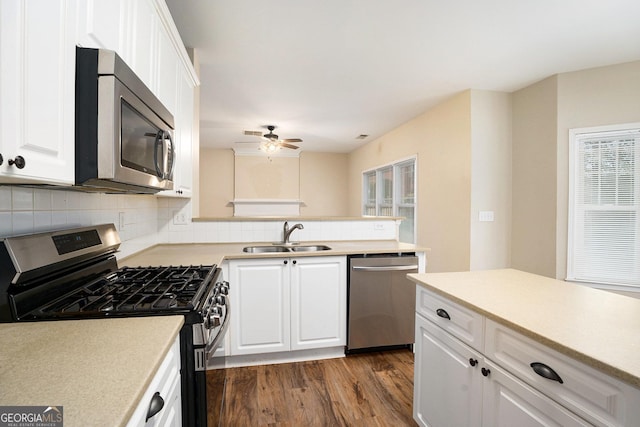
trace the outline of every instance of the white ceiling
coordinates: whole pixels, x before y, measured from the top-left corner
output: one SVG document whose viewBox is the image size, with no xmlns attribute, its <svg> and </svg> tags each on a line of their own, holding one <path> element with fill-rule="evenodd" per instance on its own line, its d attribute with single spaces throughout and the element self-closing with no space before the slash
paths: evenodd
<svg viewBox="0 0 640 427">
<path fill-rule="evenodd" d="M 186 46 L 196 48 L 201 62 L 201 146 L 232 147 L 238 141 L 258 141 L 258 137 L 243 136 L 243 130 L 260 130 L 263 125 L 274 124 L 281 138 L 303 138 L 302 149 L 312 151 L 347 152 L 382 135 L 456 93 L 469 88 L 512 92 L 554 74 L 640 59 L 640 0 L 221 0 L 166 0 Z M 365 141 L 354 139 L 360 134 L 370 135 Z"/>
</svg>

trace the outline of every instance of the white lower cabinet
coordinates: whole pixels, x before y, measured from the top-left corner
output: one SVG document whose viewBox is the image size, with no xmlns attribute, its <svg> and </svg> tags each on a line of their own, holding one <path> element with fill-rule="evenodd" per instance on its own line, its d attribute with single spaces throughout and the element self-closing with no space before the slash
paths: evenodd
<svg viewBox="0 0 640 427">
<path fill-rule="evenodd" d="M 230 299 L 232 303 L 231 316 L 229 329 L 231 346 L 230 355 L 238 355 L 286 351 L 290 349 L 290 329 L 289 325 L 290 313 L 290 293 L 288 260 L 277 259 L 231 260 L 229 264 L 230 274 Z"/>
<path fill-rule="evenodd" d="M 538 391 L 519 380 L 488 360 L 483 358 L 481 369 L 485 369 L 487 376 L 483 383 L 483 401 L 482 426 L 509 427 L 517 426 L 522 427 L 553 426 L 573 427 L 578 426 L 588 426 L 592 425 L 566 409 Z"/>
<path fill-rule="evenodd" d="M 299 350 L 346 345 L 346 257 L 337 257 L 311 257 L 294 259 L 291 265 L 291 350 Z"/>
<path fill-rule="evenodd" d="M 481 355 L 420 315 L 416 315 L 415 359 L 414 366 L 414 401 L 413 406 L 414 418 L 421 426 L 437 427 L 454 426 L 458 427 L 477 426 L 481 425 L 482 411 L 482 378 L 477 364 L 483 359 Z M 475 361 L 475 366 L 470 365 L 470 361 Z"/>
<path fill-rule="evenodd" d="M 507 327 L 482 316 L 470 316 L 468 309 L 418 285 L 417 289 L 413 416 L 419 425 L 431 427 L 464 426 L 508 427 L 561 426 L 637 426 L 640 419 L 640 392 L 635 388 L 519 334 Z M 484 331 L 480 336 L 457 332 L 479 330 Z"/>
<path fill-rule="evenodd" d="M 346 344 L 346 258 L 342 256 L 312 257 L 229 260 L 229 279 L 232 284 L 230 297 L 233 302 L 230 327 L 230 355 L 257 354 L 338 346 Z"/>
<path fill-rule="evenodd" d="M 126 427 L 150 427 L 155 426 L 178 427 L 182 425 L 182 410 L 180 364 L 180 345 L 178 336 L 174 342 L 135 410 Z M 159 409 L 154 415 L 148 418 L 152 407 Z"/>
</svg>

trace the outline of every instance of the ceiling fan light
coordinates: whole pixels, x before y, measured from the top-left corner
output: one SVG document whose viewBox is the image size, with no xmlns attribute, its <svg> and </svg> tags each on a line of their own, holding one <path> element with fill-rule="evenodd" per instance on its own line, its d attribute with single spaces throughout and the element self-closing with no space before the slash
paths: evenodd
<svg viewBox="0 0 640 427">
<path fill-rule="evenodd" d="M 273 141 L 269 141 L 263 142 L 260 146 L 261 150 L 267 153 L 273 153 L 277 152 L 281 148 L 279 144 L 277 142 Z"/>
</svg>

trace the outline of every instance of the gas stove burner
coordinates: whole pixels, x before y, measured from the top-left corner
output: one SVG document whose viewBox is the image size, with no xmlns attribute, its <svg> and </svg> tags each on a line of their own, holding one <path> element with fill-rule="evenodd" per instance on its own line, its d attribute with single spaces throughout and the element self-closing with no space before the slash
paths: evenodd
<svg viewBox="0 0 640 427">
<path fill-rule="evenodd" d="M 196 313 L 196 306 L 201 311 L 206 303 L 205 297 L 215 289 L 213 279 L 208 277 L 216 272 L 215 266 L 176 267 L 127 267 L 113 271 L 82 286 L 52 302 L 34 311 L 32 315 L 39 318 L 96 317 L 107 315 L 132 315 L 158 313 Z"/>
</svg>

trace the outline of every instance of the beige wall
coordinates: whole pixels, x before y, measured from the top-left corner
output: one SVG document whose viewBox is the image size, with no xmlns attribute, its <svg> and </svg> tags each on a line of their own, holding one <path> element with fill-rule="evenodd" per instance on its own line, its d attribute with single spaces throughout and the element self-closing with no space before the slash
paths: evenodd
<svg viewBox="0 0 640 427">
<path fill-rule="evenodd" d="M 298 200 L 300 195 L 300 165 L 298 157 L 269 157 L 262 155 L 255 156 L 240 155 L 236 154 L 234 170 L 235 199 L 275 199 Z"/>
<path fill-rule="evenodd" d="M 301 152 L 300 157 L 300 198 L 304 203 L 301 207 L 301 216 L 347 216 L 349 195 L 347 183 L 348 179 L 348 155 L 343 153 L 333 153 Z"/>
<path fill-rule="evenodd" d="M 640 60 L 634 62 L 560 74 L 532 85 L 513 94 L 513 208 L 512 267 L 560 279 L 566 278 L 568 203 L 569 130 L 573 128 L 640 122 Z"/>
<path fill-rule="evenodd" d="M 566 275 L 568 201 L 569 129 L 576 128 L 640 122 L 640 61 L 562 74 L 558 76 L 557 164 L 557 231 L 556 254 L 556 277 L 564 279 Z"/>
<path fill-rule="evenodd" d="M 512 233 L 512 267 L 523 270 L 551 277 L 555 277 L 556 211 L 556 144 L 557 108 L 556 103 L 557 77 L 553 76 L 519 91 L 513 94 L 513 154 Z"/>
<path fill-rule="evenodd" d="M 199 199 L 200 208 L 199 217 L 229 217 L 233 216 L 233 206 L 229 204 L 234 198 L 234 152 L 230 149 L 216 149 L 200 147 L 200 171 L 199 188 L 200 186 Z"/>
<path fill-rule="evenodd" d="M 417 155 L 417 243 L 431 248 L 427 271 L 446 271 L 469 270 L 470 231 L 471 115 L 471 91 L 464 91 L 430 110 L 353 152 L 349 155 L 349 192 L 350 196 L 349 215 L 361 215 L 361 192 L 363 171 L 412 156 Z"/>
<path fill-rule="evenodd" d="M 349 195 L 347 185 L 347 154 L 302 152 L 299 158 L 273 158 L 271 163 L 266 157 L 236 157 L 232 149 L 214 149 L 202 147 L 200 151 L 200 190 L 199 194 L 200 208 L 200 217 L 233 217 L 233 206 L 229 203 L 236 198 L 271 198 L 300 199 L 305 203 L 301 208 L 301 216 L 346 216 Z M 239 169 L 234 166 L 239 159 Z"/>
<path fill-rule="evenodd" d="M 471 90 L 471 191 L 470 270 L 477 270 L 509 267 L 511 263 L 511 200 L 512 190 L 511 186 L 512 142 L 512 113 L 511 96 L 509 93 Z M 494 221 L 479 222 L 480 211 L 491 211 L 494 215 Z"/>
</svg>

